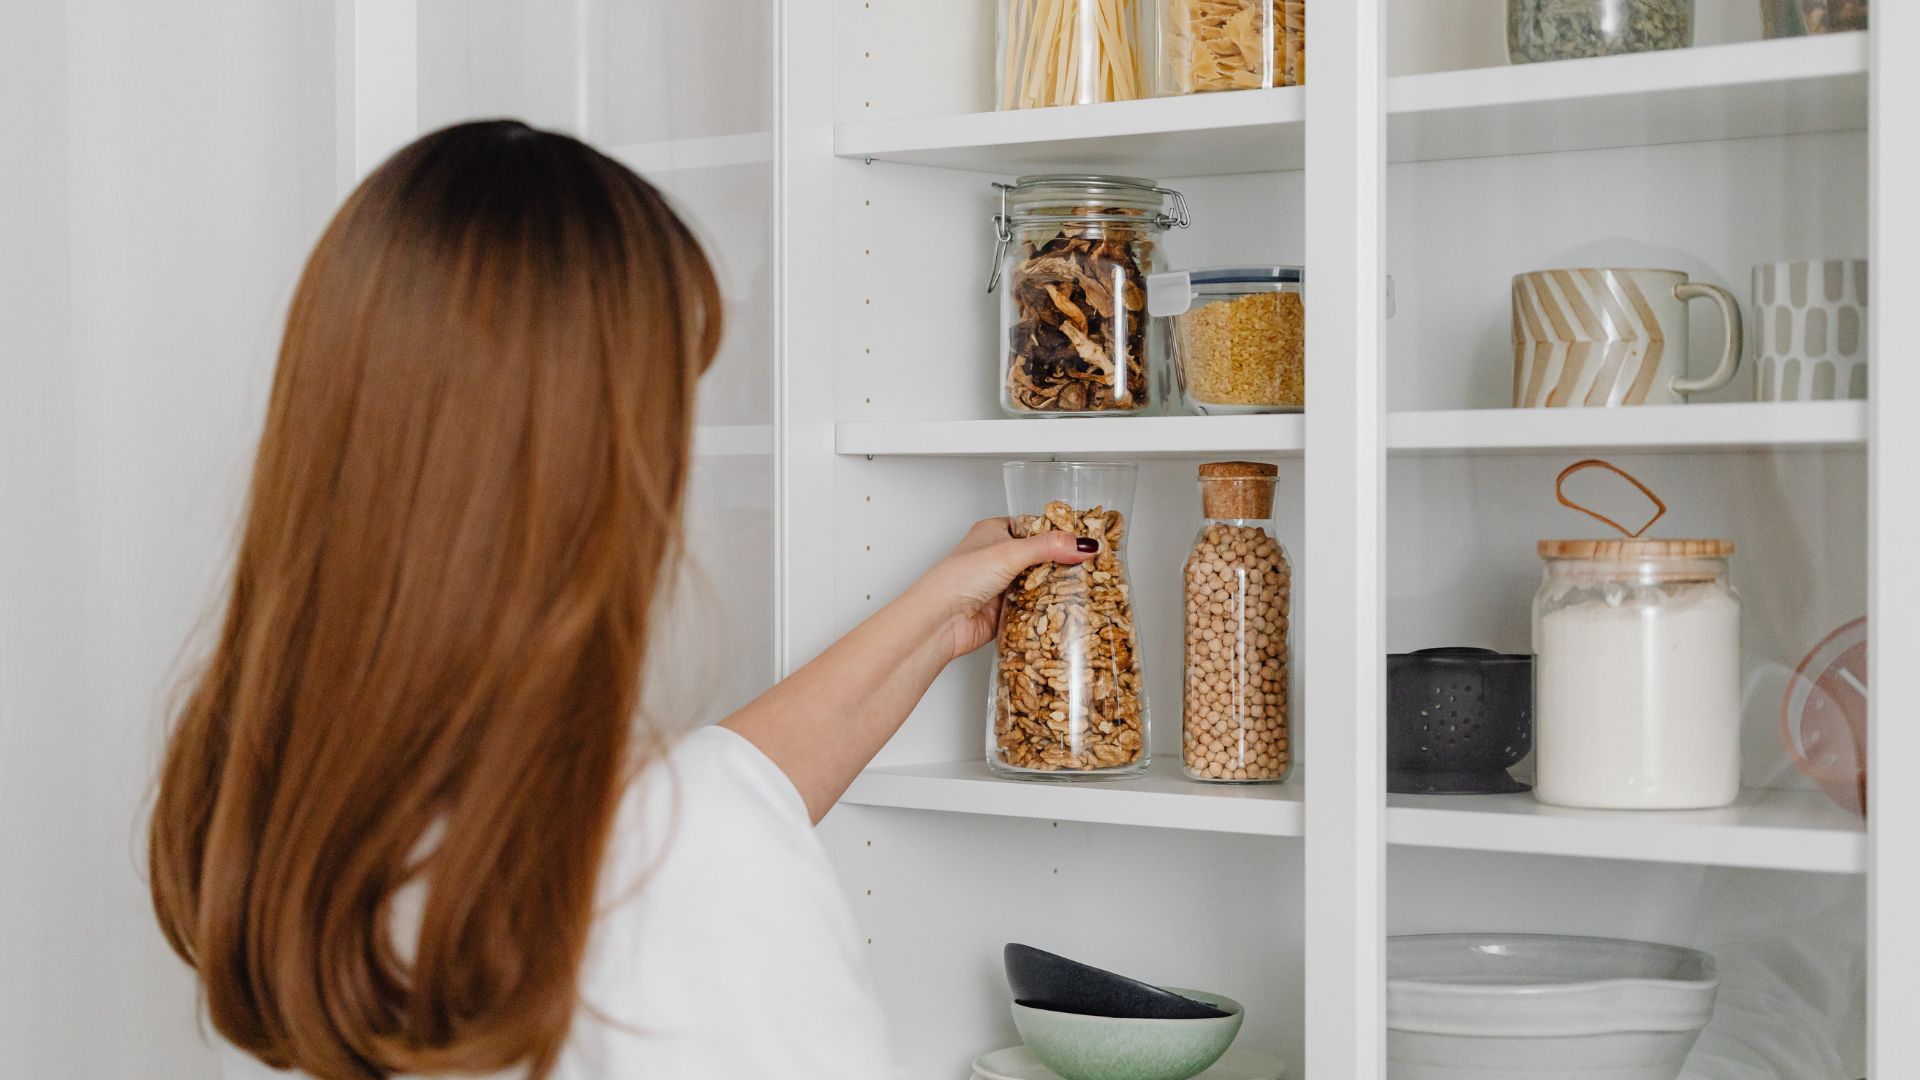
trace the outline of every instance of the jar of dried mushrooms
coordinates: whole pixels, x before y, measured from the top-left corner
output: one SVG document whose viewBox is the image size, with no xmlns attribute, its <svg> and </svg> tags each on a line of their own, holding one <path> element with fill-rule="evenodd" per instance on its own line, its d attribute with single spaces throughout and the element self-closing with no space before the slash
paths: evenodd
<svg viewBox="0 0 1920 1080">
<path fill-rule="evenodd" d="M 1021 537 L 1056 530 L 1095 540 L 1099 550 L 1090 560 L 1071 566 L 1044 562 L 1019 573 L 1006 591 L 992 677 L 986 744 L 987 764 L 997 774 L 1019 778 L 1068 779 L 1135 775 L 1148 767 L 1148 719 L 1131 593 L 1123 560 L 1127 521 L 1136 485 L 1137 466 L 1112 462 L 1029 461 L 1006 463 L 1004 472 L 1013 532 Z"/>
<path fill-rule="evenodd" d="M 1000 295 L 1001 403 L 1013 417 L 1135 414 L 1150 407 L 1155 364 L 1146 305 L 1146 279 L 1155 269 L 1159 237 L 1169 228 L 1188 226 L 1187 208 L 1181 194 L 1144 179 L 1091 175 L 1024 176 L 1012 185 L 998 184 L 1002 208 L 993 220 L 998 243 L 989 290 Z"/>
</svg>

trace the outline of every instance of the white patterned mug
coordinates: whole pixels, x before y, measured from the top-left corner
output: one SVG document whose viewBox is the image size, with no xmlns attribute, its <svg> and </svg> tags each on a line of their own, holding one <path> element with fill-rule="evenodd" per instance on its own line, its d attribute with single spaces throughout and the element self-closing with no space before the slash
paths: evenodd
<svg viewBox="0 0 1920 1080">
<path fill-rule="evenodd" d="M 1867 260 L 1786 260 L 1753 267 L 1751 310 L 1757 400 L 1765 401 L 1866 399 L 1869 351 Z"/>
<path fill-rule="evenodd" d="M 1712 284 L 1690 282 L 1684 272 L 1674 270 L 1577 268 L 1525 272 L 1513 278 L 1514 407 L 1576 407 L 1682 403 L 1688 394 L 1717 389 L 1732 381 L 1744 345 L 1738 305 L 1729 291 Z M 1714 300 L 1725 324 L 1724 346 L 1716 370 L 1705 378 L 1688 378 L 1688 301 L 1700 297 Z"/>
</svg>

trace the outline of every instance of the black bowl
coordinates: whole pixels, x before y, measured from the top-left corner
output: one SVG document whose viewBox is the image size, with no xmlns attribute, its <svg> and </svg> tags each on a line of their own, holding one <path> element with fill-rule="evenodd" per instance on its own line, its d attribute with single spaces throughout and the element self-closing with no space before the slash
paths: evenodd
<svg viewBox="0 0 1920 1080">
<path fill-rule="evenodd" d="M 1405 794 L 1495 794 L 1527 791 L 1528 785 L 1514 780 L 1506 770 L 1531 752 L 1533 658 L 1529 655 L 1511 655 L 1478 648 L 1435 648 L 1387 657 L 1387 745 L 1388 791 Z"/>
<path fill-rule="evenodd" d="M 1182 995 L 1026 945 L 1009 942 L 1003 952 L 1008 982 L 1016 1001 L 1028 1007 L 1075 1014 L 1124 1019 L 1201 1019 L 1222 1017 L 1230 1014 Z"/>
</svg>

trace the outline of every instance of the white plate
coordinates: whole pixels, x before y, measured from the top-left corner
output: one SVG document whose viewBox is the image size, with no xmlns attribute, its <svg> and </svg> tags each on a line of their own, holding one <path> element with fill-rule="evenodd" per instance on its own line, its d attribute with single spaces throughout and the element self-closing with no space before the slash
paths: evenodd
<svg viewBox="0 0 1920 1080">
<path fill-rule="evenodd" d="M 1023 1045 L 983 1054 L 973 1062 L 974 1080 L 1061 1080 L 1056 1074 L 1047 1068 Z M 1286 1068 L 1277 1058 L 1256 1052 L 1230 1049 L 1221 1059 L 1192 1080 L 1283 1080 Z"/>
</svg>

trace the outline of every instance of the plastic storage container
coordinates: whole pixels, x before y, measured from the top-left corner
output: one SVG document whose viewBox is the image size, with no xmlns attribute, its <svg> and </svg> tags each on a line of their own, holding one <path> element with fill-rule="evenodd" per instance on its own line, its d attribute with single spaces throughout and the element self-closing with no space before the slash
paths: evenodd
<svg viewBox="0 0 1920 1080">
<path fill-rule="evenodd" d="M 1001 110 L 1128 100 L 1150 96 L 1151 59 L 1146 47 L 1153 0 L 998 0 L 997 107 Z"/>
<path fill-rule="evenodd" d="M 1690 47 L 1693 34 L 1693 0 L 1508 0 L 1508 52 L 1513 63 L 1561 60 Z"/>
<path fill-rule="evenodd" d="M 1153 275 L 1148 286 L 1148 313 L 1168 318 L 1174 366 L 1184 407 L 1203 415 L 1298 411 L 1304 407 L 1305 316 L 1302 267 L 1294 266 L 1260 266 L 1165 272 Z"/>
<path fill-rule="evenodd" d="M 1117 462 L 1009 462 L 1003 468 L 1009 510 L 1017 536 L 1060 530 L 1100 541 L 1099 553 L 1077 566 L 1043 563 L 1018 574 L 1006 593 L 992 682 L 985 752 L 991 770 L 1005 776 L 1062 779 L 1135 775 L 1148 767 L 1148 714 L 1138 652 L 1132 600 L 1124 563 L 1125 535 L 1137 478 L 1137 467 Z"/>
<path fill-rule="evenodd" d="M 1305 83 L 1305 0 L 1159 0 L 1157 93 L 1165 95 L 1299 85 Z"/>
<path fill-rule="evenodd" d="M 1630 809 L 1685 809 L 1724 806 L 1738 797 L 1740 776 L 1740 600 L 1729 579 L 1730 540 L 1542 540 L 1545 578 L 1534 600 L 1536 798 L 1561 806 Z"/>
<path fill-rule="evenodd" d="M 1285 779 L 1292 769 L 1290 678 L 1291 562 L 1273 527 L 1272 516 L 1277 467 L 1253 462 L 1218 462 L 1199 466 L 1199 483 L 1206 520 L 1184 565 L 1185 627 L 1185 671 L 1183 713 L 1183 760 L 1187 775 L 1198 780 L 1220 782 L 1277 782 Z"/>
<path fill-rule="evenodd" d="M 1155 268 L 1159 238 L 1165 230 L 1190 223 L 1181 193 L 1138 178 L 1084 175 L 1023 176 L 1013 185 L 995 184 L 1001 195 L 1001 211 L 992 219 L 997 243 L 988 291 L 1000 293 L 1000 328 L 1005 350 L 1000 392 L 1003 409 L 1013 416 L 1107 415 L 1137 413 L 1151 406 L 1154 364 L 1146 305 L 1146 280 Z"/>
</svg>

